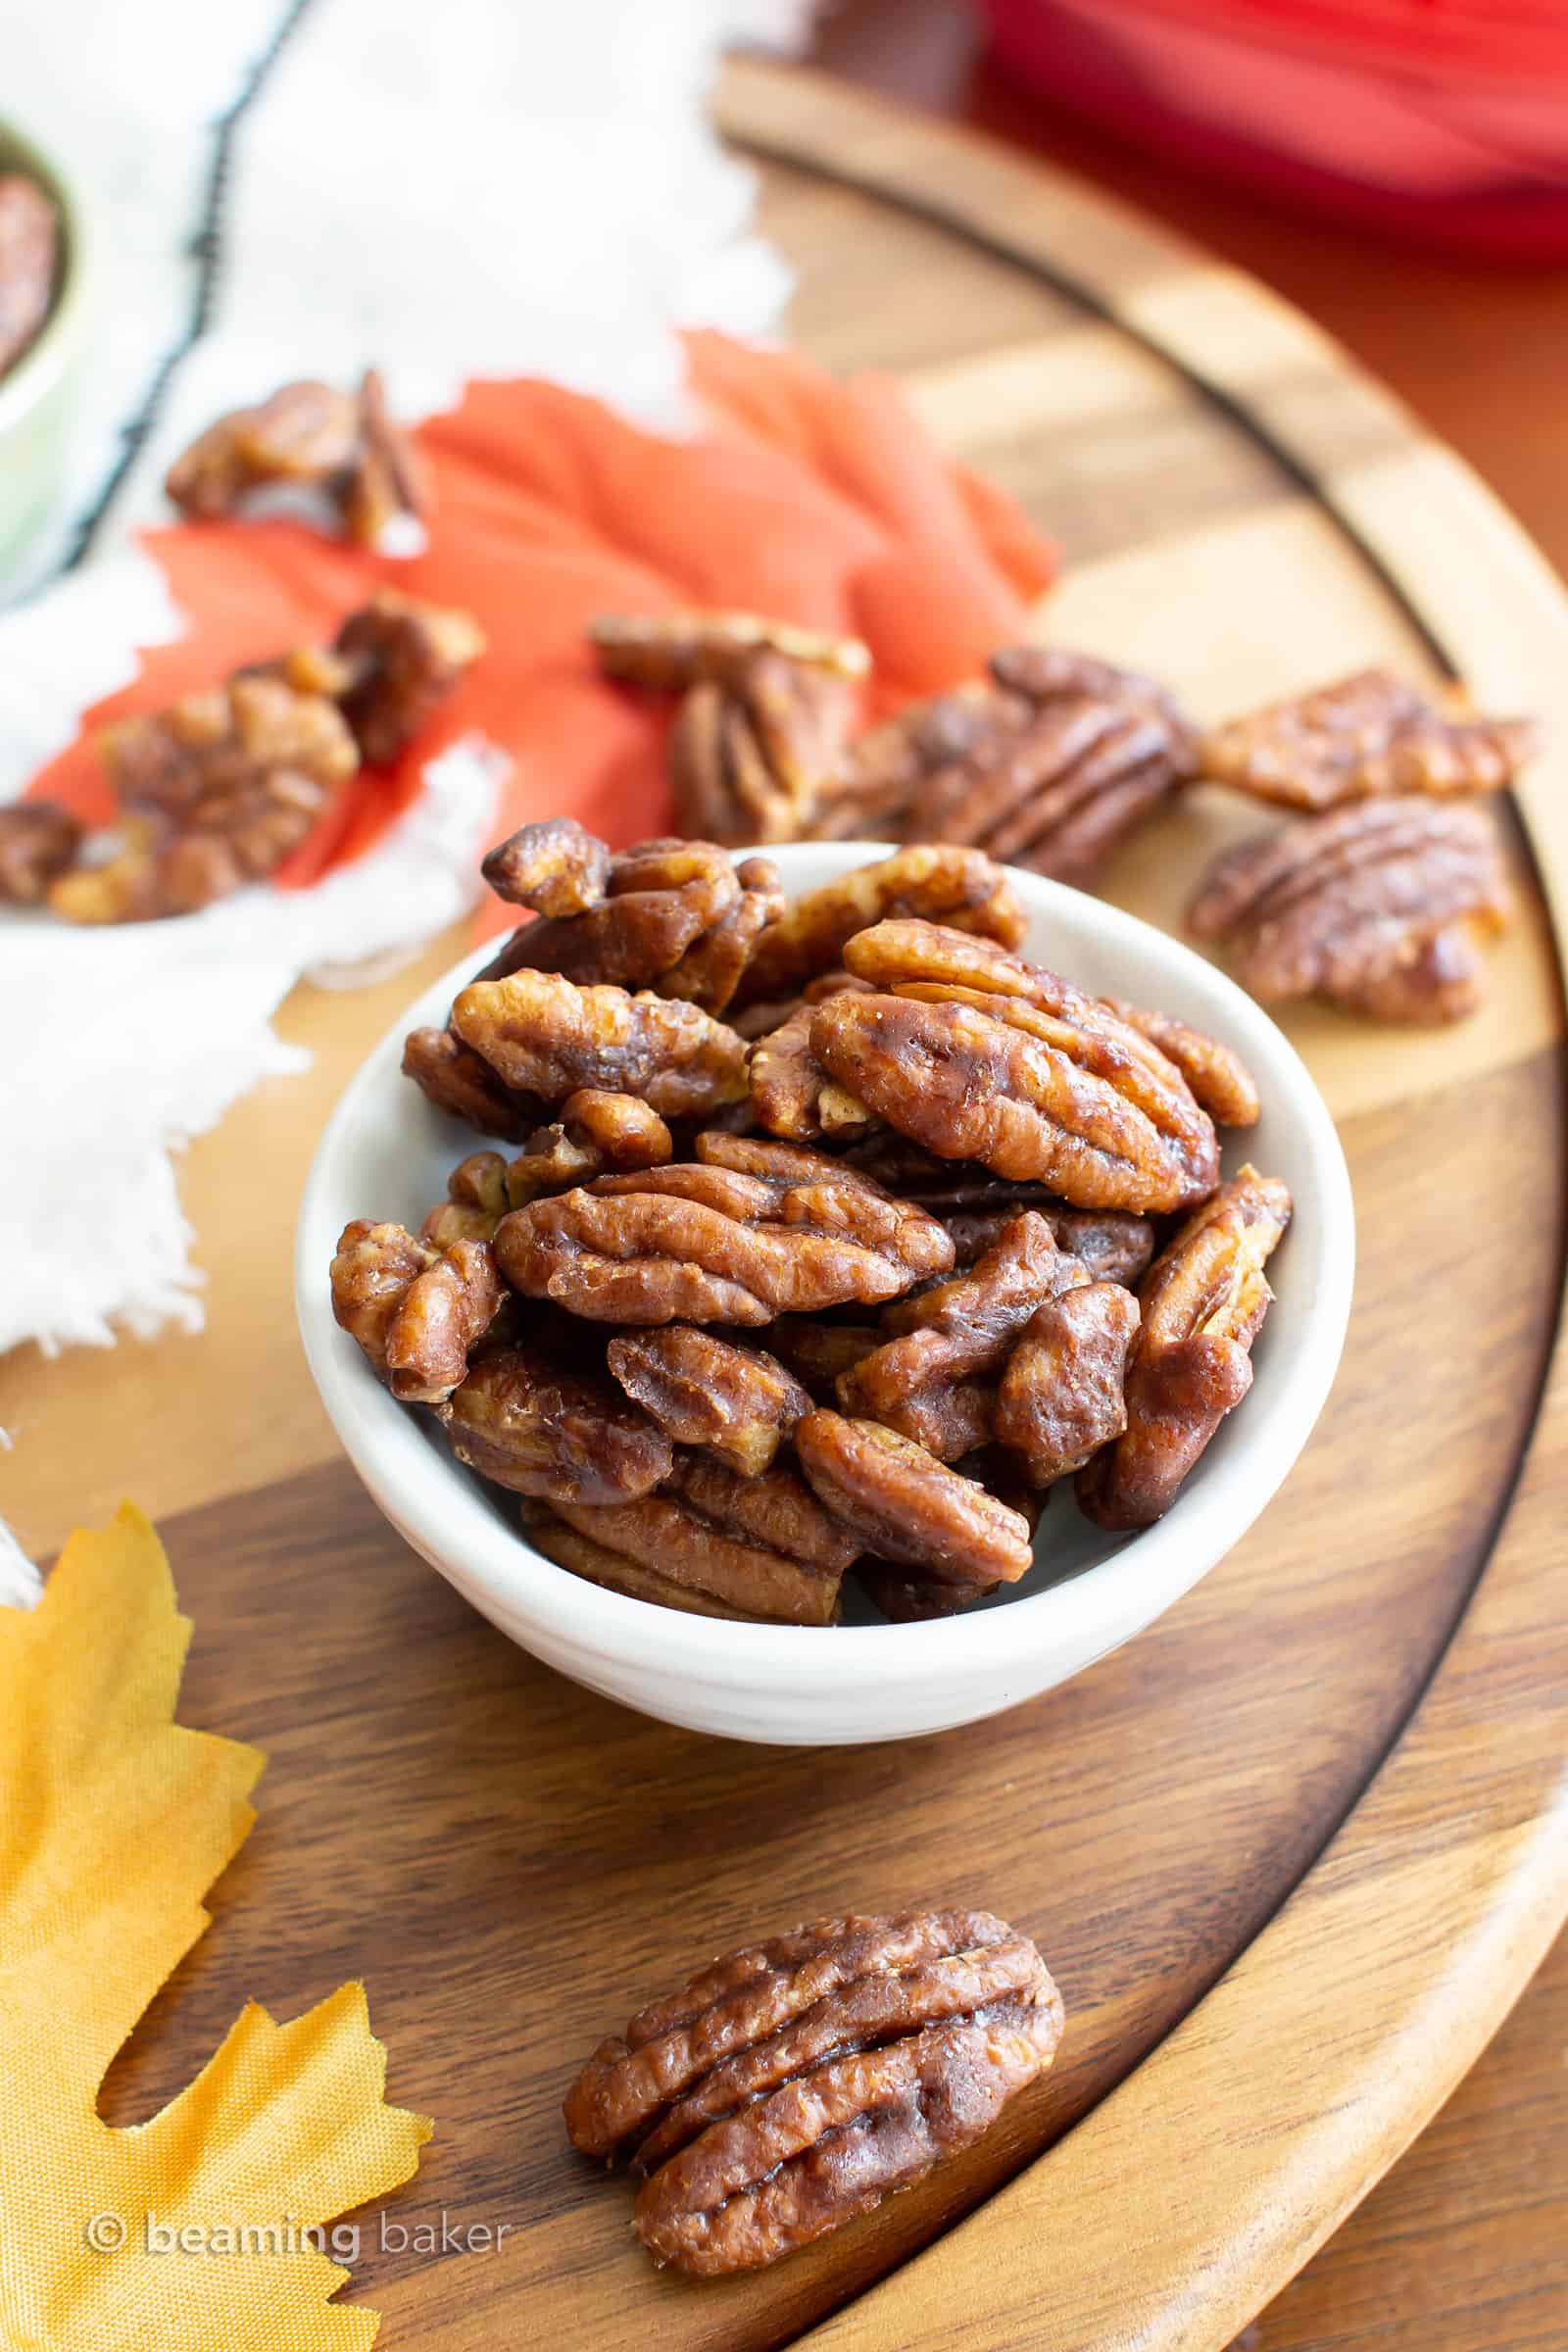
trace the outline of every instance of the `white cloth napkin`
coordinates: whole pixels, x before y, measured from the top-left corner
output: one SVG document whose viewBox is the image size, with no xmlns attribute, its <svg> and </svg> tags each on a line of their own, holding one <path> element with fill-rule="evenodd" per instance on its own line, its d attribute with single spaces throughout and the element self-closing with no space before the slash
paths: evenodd
<svg viewBox="0 0 1568 2352">
<path fill-rule="evenodd" d="M 78 452 L 67 497 L 28 572 L 31 599 L 0 617 L 0 801 L 75 733 L 82 707 L 133 675 L 133 649 L 177 634 L 182 621 L 130 529 L 165 512 L 157 486 L 172 455 L 218 412 L 305 373 L 348 383 L 370 361 L 385 368 L 396 412 L 413 417 L 453 403 L 468 375 L 549 374 L 670 430 L 682 422 L 679 324 L 764 331 L 788 292 L 783 266 L 748 230 L 753 184 L 708 128 L 703 103 L 721 43 L 740 34 L 784 45 L 800 30 L 809 0 L 577 0 L 563 10 L 523 0 L 226 0 L 220 9 L 183 0 L 49 0 L 6 50 L 5 106 L 76 172 L 94 218 L 96 297 Z M 373 854 L 301 894 L 257 890 L 183 921 L 84 933 L 28 912 L 0 916 L 0 1350 L 32 1337 L 46 1349 L 202 1320 L 200 1282 L 171 1156 L 263 1075 L 300 1066 L 270 1029 L 270 1014 L 302 971 L 411 951 L 466 907 L 494 806 L 497 753 L 474 739 L 430 764 L 422 797 Z M 86 561 L 39 585 L 88 535 Z"/>
</svg>

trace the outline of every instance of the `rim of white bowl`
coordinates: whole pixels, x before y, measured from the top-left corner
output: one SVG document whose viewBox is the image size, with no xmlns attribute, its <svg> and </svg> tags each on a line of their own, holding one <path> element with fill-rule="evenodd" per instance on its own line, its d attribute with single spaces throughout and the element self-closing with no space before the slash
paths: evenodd
<svg viewBox="0 0 1568 2352">
<path fill-rule="evenodd" d="M 330 1201 L 337 1164 L 358 1122 L 390 1086 L 405 1090 L 411 1116 L 423 1107 L 401 1071 L 402 1041 L 409 1028 L 444 1021 L 452 995 L 495 953 L 492 942 L 464 956 L 401 1015 L 356 1072 L 328 1118 L 307 1178 L 295 1238 L 296 1309 L 310 1369 L 342 1445 L 376 1502 L 423 1548 L 451 1565 L 451 1580 L 464 1592 L 482 1591 L 585 1653 L 634 1654 L 641 1669 L 817 1697 L 851 1692 L 879 1667 L 903 1681 L 1001 1670 L 1031 1647 L 1036 1629 L 1052 1647 L 1112 1645 L 1120 1617 L 1109 1589 L 1136 1574 L 1157 1616 L 1233 1548 L 1288 1477 L 1326 1402 L 1343 1350 L 1354 1279 L 1354 1214 L 1349 1177 L 1334 1121 L 1306 1066 L 1269 1015 L 1220 970 L 1179 940 L 1120 908 L 1039 875 L 1005 869 L 1031 915 L 1093 927 L 1105 947 L 1141 957 L 1152 949 L 1173 974 L 1219 1004 L 1218 1028 L 1255 1071 L 1265 1095 L 1285 1084 L 1306 1134 L 1318 1215 L 1315 1262 L 1291 1269 L 1309 1297 L 1307 1343 L 1270 1369 L 1269 1394 L 1224 1476 L 1187 1488 L 1165 1517 L 1100 1561 L 1041 1590 L 988 1610 L 911 1624 L 812 1628 L 705 1618 L 632 1598 L 581 1580 L 535 1550 L 472 1474 L 438 1449 L 413 1414 L 383 1389 L 332 1315 L 326 1273 L 343 1219 Z M 891 854 L 892 844 L 793 844 L 769 851 L 787 890 L 796 861 L 842 871 Z"/>
</svg>

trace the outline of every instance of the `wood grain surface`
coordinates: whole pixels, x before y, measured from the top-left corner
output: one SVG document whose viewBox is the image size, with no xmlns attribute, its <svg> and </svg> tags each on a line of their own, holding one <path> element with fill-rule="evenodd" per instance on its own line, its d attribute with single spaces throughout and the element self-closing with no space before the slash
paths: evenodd
<svg viewBox="0 0 1568 2352">
<path fill-rule="evenodd" d="M 1320 1430 L 1280 1498 L 1243 1545 L 1150 1635 L 1067 1688 L 991 1726 L 856 1754 L 745 1750 L 644 1723 L 549 1676 L 476 1620 L 396 1542 L 335 1461 L 286 1309 L 291 1203 L 327 1102 L 394 1010 L 454 949 L 354 998 L 298 993 L 281 1024 L 318 1052 L 311 1076 L 262 1089 L 191 1152 L 186 1196 L 212 1278 L 210 1331 L 126 1353 L 0 1364 L 0 1419 L 16 1431 L 5 1508 L 39 1549 L 130 1488 L 161 1513 L 197 1638 L 186 1716 L 270 1749 L 260 1828 L 218 1893 L 216 1923 L 115 2074 L 111 2117 L 145 2114 L 199 2064 L 245 1991 L 288 2014 L 360 1970 L 392 2051 L 391 2094 L 440 2118 L 439 2138 L 396 2213 L 513 2224 L 504 2254 L 432 2263 L 370 2247 L 355 2284 L 390 2314 L 386 2339 L 463 2349 L 555 2333 L 584 2347 L 782 2345 L 820 2320 L 832 2346 L 1218 2347 L 1398 2151 L 1499 2018 L 1568 1895 L 1562 1827 L 1563 1600 L 1542 1587 L 1568 1476 L 1553 1391 L 1501 1554 L 1494 1547 L 1538 1418 L 1561 1292 L 1565 1107 L 1558 969 L 1523 842 L 1515 842 L 1525 915 L 1498 956 L 1493 1006 L 1457 1037 L 1407 1039 L 1311 1011 L 1291 1022 L 1339 1114 L 1358 1200 L 1361 1274 L 1344 1372 Z M 1568 689 L 1548 657 L 1563 619 L 1503 529 L 1397 415 L 1259 298 L 1250 341 L 1248 290 L 1076 191 L 786 76 L 746 68 L 729 85 L 730 119 L 797 159 L 768 172 L 765 222 L 800 265 L 799 337 L 829 362 L 897 369 L 946 443 L 982 463 L 1071 543 L 1074 568 L 1048 614 L 1054 634 L 1151 662 L 1214 711 L 1386 655 L 1416 670 L 1445 659 L 1534 702 Z M 763 2278 L 702 2291 L 654 2278 L 625 2241 L 626 2193 L 566 2157 L 556 2109 L 574 2061 L 633 2005 L 727 1939 L 815 1910 L 930 1895 L 984 1899 L 1037 1935 L 1063 1983 L 1072 2022 L 1058 2070 L 972 2157 L 866 2224 Z M 1235 815 L 1206 794 L 1129 850 L 1110 894 L 1163 921 Z M 970 217 L 986 245 L 897 201 L 903 172 Z M 1190 344 L 1246 384 L 1216 400 L 1183 363 Z M 827 178 L 818 165 L 888 181 L 889 197 Z M 1422 536 L 1398 522 L 1410 481 L 1421 490 Z"/>
</svg>

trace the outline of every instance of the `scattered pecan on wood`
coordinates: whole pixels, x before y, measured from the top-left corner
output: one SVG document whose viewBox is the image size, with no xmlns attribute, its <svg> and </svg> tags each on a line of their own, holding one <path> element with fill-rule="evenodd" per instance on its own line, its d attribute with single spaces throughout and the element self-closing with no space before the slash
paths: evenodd
<svg viewBox="0 0 1568 2352">
<path fill-rule="evenodd" d="M 1098 1525 L 1114 1530 L 1142 1528 L 1163 1516 L 1229 1411 L 1245 1396 L 1251 1384 L 1250 1347 L 1273 1297 L 1262 1268 L 1285 1234 L 1293 1206 L 1287 1187 L 1248 1166 L 1196 1211 L 1157 1257 L 1137 1292 L 1142 1318 L 1126 1368 L 1126 1433 L 1078 1473 L 1079 1505 Z"/>
<path fill-rule="evenodd" d="M 1429 1023 L 1461 1018 L 1480 1004 L 1487 984 L 1475 935 L 1499 930 L 1511 916 L 1512 901 L 1495 827 L 1483 807 L 1407 796 L 1356 801 L 1324 815 L 1298 819 L 1220 857 L 1204 875 L 1188 912 L 1198 937 L 1226 942 L 1241 981 L 1265 1004 L 1318 994 L 1377 1019 Z"/>
<path fill-rule="evenodd" d="M 1539 729 L 1528 719 L 1493 719 L 1472 714 L 1461 697 L 1450 697 L 1450 709 L 1383 669 L 1370 669 L 1308 694 L 1284 700 L 1211 731 L 1200 740 L 1199 757 L 1202 774 L 1264 801 L 1314 813 L 1362 798 L 1415 794 L 1443 797 L 1494 791 L 1507 786 L 1539 748 Z"/>
<path fill-rule="evenodd" d="M 595 2051 L 568 2093 L 564 2113 L 573 2144 L 591 2156 L 626 2159 L 644 2176 L 632 2229 L 656 2261 L 704 2277 L 760 2268 L 866 2212 L 980 2138 L 1007 2100 L 1049 2066 L 1062 2033 L 1062 2002 L 1033 1943 L 988 1912 L 952 1911 L 826 1919 L 714 1960 L 668 2000 L 652 2003 Z"/>
<path fill-rule="evenodd" d="M 904 839 L 970 843 L 997 858 L 1077 884 L 1091 880 L 1114 849 L 1196 772 L 1192 729 L 1170 694 L 1147 677 L 1057 649 L 1026 646 L 1001 651 L 992 661 L 993 677 L 1012 708 L 1025 708 L 1021 724 L 995 726 L 963 754 L 925 774 L 904 816 Z"/>
</svg>

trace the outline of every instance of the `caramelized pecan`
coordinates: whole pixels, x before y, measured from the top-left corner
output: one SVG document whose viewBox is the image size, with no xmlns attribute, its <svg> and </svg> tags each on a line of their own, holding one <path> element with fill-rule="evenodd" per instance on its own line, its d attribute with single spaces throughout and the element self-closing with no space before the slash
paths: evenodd
<svg viewBox="0 0 1568 2352">
<path fill-rule="evenodd" d="M 593 1548 L 564 1543 L 549 1521 L 529 1523 L 530 1538 L 540 1549 L 580 1575 L 629 1594 L 704 1614 L 735 1614 L 766 1621 L 820 1626 L 830 1623 L 837 1612 L 841 1570 L 818 1567 L 763 1544 L 745 1540 L 710 1520 L 679 1495 L 660 1492 L 623 1504 L 590 1505 L 562 1497 L 552 1506 L 564 1529 Z"/>
<path fill-rule="evenodd" d="M 809 825 L 823 791 L 844 758 L 854 712 L 853 697 L 842 681 L 763 648 L 739 662 L 724 682 L 698 682 L 685 696 L 667 744 L 668 772 L 677 820 L 692 833 L 732 845 L 780 843 L 800 838 Z"/>
<path fill-rule="evenodd" d="M 544 1106 L 539 1098 L 506 1086 L 487 1061 L 450 1030 L 426 1027 L 410 1032 L 405 1041 L 401 1067 L 437 1108 L 487 1134 L 520 1142 L 535 1129 Z"/>
<path fill-rule="evenodd" d="M 989 1439 L 994 1391 L 977 1383 L 974 1376 L 996 1372 L 1038 1306 L 1063 1289 L 1088 1282 L 1080 1260 L 1058 1250 L 1047 1220 L 1027 1210 L 1016 1217 L 971 1269 L 887 1309 L 882 1320 L 891 1337 L 844 1373 L 837 1384 L 838 1400 L 846 1414 L 881 1421 L 949 1462 L 969 1452 Z"/>
<path fill-rule="evenodd" d="M 750 613 L 718 611 L 675 611 L 657 615 L 601 615 L 587 631 L 602 667 L 610 676 L 648 688 L 679 692 L 705 680 L 729 681 L 760 651 L 770 651 L 799 665 L 851 681 L 868 675 L 871 659 L 868 647 L 854 637 L 810 630 Z"/>
<path fill-rule="evenodd" d="M 605 898 L 612 862 L 608 846 L 571 817 L 553 817 L 525 824 L 491 850 L 481 862 L 481 874 L 492 891 L 505 902 L 523 906 L 543 917 L 570 918 L 599 906 Z"/>
<path fill-rule="evenodd" d="M 1181 1072 L 1198 1103 L 1218 1124 L 1245 1129 L 1256 1123 L 1261 1107 L 1256 1086 L 1248 1067 L 1230 1048 L 1173 1016 L 1109 998 L 1100 1000 L 1113 1016 L 1151 1041 Z"/>
<path fill-rule="evenodd" d="M 417 518 L 428 503 L 421 468 L 410 443 L 390 417 L 379 373 L 368 369 L 357 395 L 348 395 L 315 379 L 287 383 L 259 405 L 220 416 L 177 459 L 166 477 L 166 494 L 186 515 L 203 518 L 221 517 L 247 505 L 253 493 L 283 483 L 318 490 L 333 505 L 349 535 L 363 546 L 377 546 L 394 518 Z"/>
<path fill-rule="evenodd" d="M 883 1344 L 880 1325 L 785 1315 L 768 1328 L 768 1345 L 819 1402 L 831 1405 L 836 1401 L 838 1379 Z"/>
<path fill-rule="evenodd" d="M 810 1567 L 840 1575 L 858 1556 L 859 1545 L 855 1536 L 825 1510 L 793 1467 L 777 1462 L 758 1475 L 747 1475 L 703 1451 L 679 1452 L 667 1486 L 710 1524 Z"/>
<path fill-rule="evenodd" d="M 821 1502 L 880 1557 L 906 1563 L 951 1583 L 988 1588 L 999 1582 L 1014 1582 L 1028 1571 L 1032 1556 L 1028 1522 L 975 1482 L 948 1468 L 923 1447 L 879 1423 L 818 1409 L 800 1422 L 794 1438 L 802 1473 Z"/>
<path fill-rule="evenodd" d="M 0 806 L 0 901 L 13 904 L 39 904 L 46 896 L 50 886 L 73 866 L 80 848 L 84 828 L 69 810 L 53 803 L 28 801 Z"/>
<path fill-rule="evenodd" d="M 1503 926 L 1512 905 L 1495 828 L 1482 807 L 1408 797 L 1355 801 L 1325 815 L 1301 819 L 1221 856 L 1206 873 L 1189 909 L 1190 926 L 1201 939 L 1226 939 L 1242 982 L 1264 1003 L 1319 994 L 1379 1018 L 1412 1020 L 1452 1019 L 1474 1008 L 1485 985 L 1471 935 Z"/>
<path fill-rule="evenodd" d="M 621 1387 L 670 1438 L 683 1445 L 708 1447 L 745 1476 L 755 1477 L 770 1465 L 781 1443 L 812 1404 L 807 1393 L 775 1356 L 738 1345 L 717 1333 L 679 1323 L 612 1340 L 606 1354 L 609 1370 Z"/>
<path fill-rule="evenodd" d="M 1194 773 L 1191 730 L 1169 695 L 1147 678 L 1054 649 L 1020 647 L 996 655 L 991 668 L 1006 697 L 1025 703 L 1027 715 L 1018 726 L 995 728 L 952 761 L 927 773 L 905 815 L 905 838 L 969 842 L 998 858 L 1072 882 L 1088 880 L 1119 843 Z"/>
<path fill-rule="evenodd" d="M 744 1041 L 693 1004 L 611 986 L 580 987 L 560 975 L 529 969 L 465 987 L 454 1002 L 451 1023 L 461 1039 L 478 1053 L 508 1087 L 559 1103 L 582 1088 L 635 1094 L 660 1115 L 700 1117 L 746 1095 Z"/>
<path fill-rule="evenodd" d="M 1012 889 L 996 865 L 979 851 L 937 845 L 917 845 L 846 874 L 799 898 L 760 941 L 737 996 L 741 1004 L 780 996 L 845 961 L 845 945 L 855 934 L 891 916 L 912 915 L 938 919 L 962 932 L 983 934 L 1010 947 L 1023 937 L 1026 921 Z"/>
<path fill-rule="evenodd" d="M 993 1247 L 1025 1204 L 1046 1220 L 1059 1249 L 1080 1260 L 1091 1280 L 1135 1285 L 1153 1255 L 1154 1230 L 1150 1220 L 1121 1211 L 1093 1212 L 1068 1209 L 1048 1197 L 944 1216 L 960 1266 L 970 1266 Z"/>
<path fill-rule="evenodd" d="M 543 1196 L 567 1190 L 605 1174 L 662 1165 L 673 1157 L 673 1142 L 667 1124 L 638 1097 L 585 1087 L 570 1095 L 562 1105 L 560 1119 L 536 1130 L 505 1171 L 503 1213 Z"/>
<path fill-rule="evenodd" d="M 499 1348 L 475 1363 L 438 1413 L 457 1458 L 502 1487 L 559 1503 L 601 1505 L 633 1500 L 652 1492 L 670 1474 L 674 1455 L 667 1436 L 604 1379 L 561 1367 L 532 1345 Z"/>
<path fill-rule="evenodd" d="M 1101 1526 L 1115 1530 L 1145 1527 L 1163 1515 L 1227 1414 L 1246 1395 L 1251 1383 L 1250 1347 L 1273 1297 L 1262 1269 L 1290 1223 L 1291 1201 L 1287 1187 L 1248 1166 L 1192 1216 L 1154 1261 L 1138 1292 L 1142 1320 L 1126 1369 L 1126 1433 L 1080 1471 L 1077 1491 L 1081 1508 Z"/>
<path fill-rule="evenodd" d="M 786 903 L 774 865 L 763 858 L 743 858 L 735 869 L 741 892 L 731 905 L 656 983 L 660 994 L 692 1002 L 715 1015 L 725 1013 L 761 935 L 782 916 Z"/>
<path fill-rule="evenodd" d="M 858 2216 L 981 2136 L 1007 2098 L 1049 2066 L 1062 2032 L 1061 2000 L 1033 1944 L 987 1912 L 947 1911 L 892 1917 L 833 1917 L 721 1956 L 667 2001 L 652 2004 L 595 2051 L 567 2096 L 564 2113 L 572 2143 L 594 2156 L 628 2154 L 644 2177 L 632 2228 L 656 2260 L 706 2277 L 761 2267 Z"/>
<path fill-rule="evenodd" d="M 989 682 L 974 681 L 951 692 L 911 705 L 859 737 L 822 791 L 811 833 L 817 839 L 901 837 L 911 801 L 927 776 L 960 760 L 982 757 L 1017 732 L 1029 717 L 1029 704 Z"/>
<path fill-rule="evenodd" d="M 419 1240 L 432 1250 L 443 1250 L 460 1240 L 489 1241 L 511 1204 L 506 1188 L 507 1164 L 502 1153 L 486 1150 L 468 1155 L 449 1173 L 446 1200 L 429 1209 L 421 1225 Z"/>
<path fill-rule="evenodd" d="M 1367 797 L 1413 794 L 1443 797 L 1494 791 L 1507 786 L 1539 747 L 1539 732 L 1532 720 L 1475 717 L 1461 700 L 1450 710 L 1386 670 L 1372 668 L 1303 696 L 1289 698 L 1211 731 L 1200 741 L 1201 773 L 1267 802 L 1313 813 Z"/>
<path fill-rule="evenodd" d="M 334 1317 L 357 1341 L 374 1369 L 403 1402 L 442 1402 L 465 1378 L 471 1349 L 489 1328 L 503 1302 L 504 1294 L 488 1243 L 461 1240 L 440 1253 L 428 1250 L 402 1226 L 359 1219 L 344 1227 L 330 1274 Z"/>
<path fill-rule="evenodd" d="M 590 1187 L 533 1203 L 504 1220 L 496 1235 L 497 1255 L 510 1283 L 524 1295 L 549 1298 L 589 1319 L 646 1325 L 679 1321 L 760 1326 L 788 1311 L 809 1312 L 852 1300 L 878 1301 L 898 1296 L 926 1275 L 951 1266 L 951 1244 L 937 1221 L 812 1153 L 795 1152 L 796 1166 L 780 1168 L 774 1154 L 789 1149 L 710 1134 L 698 1143 L 705 1164 L 679 1165 L 598 1181 Z"/>
<path fill-rule="evenodd" d="M 1127 1427 L 1124 1388 L 1128 1355 L 1140 1324 L 1140 1303 L 1126 1288 L 1102 1280 L 1067 1289 L 1036 1311 L 1011 1352 L 1002 1376 L 992 1424 L 998 1439 L 1020 1457 L 1032 1484 L 1043 1489 L 1081 1467 Z"/>
<path fill-rule="evenodd" d="M 828 1137 L 844 1141 L 875 1124 L 865 1106 L 830 1079 L 810 1052 L 810 1033 L 816 1005 L 842 989 L 858 990 L 864 986 L 842 973 L 813 984 L 809 992 L 780 1025 L 757 1039 L 749 1053 L 749 1073 L 752 1102 L 758 1120 L 768 1132 L 790 1141 L 808 1143 Z"/>
<path fill-rule="evenodd" d="M 342 669 L 342 683 L 334 697 L 365 760 L 373 765 L 390 765 L 399 758 L 484 651 L 486 640 L 476 621 L 465 611 L 439 608 L 385 587 L 343 622 L 331 652 Z"/>
</svg>

